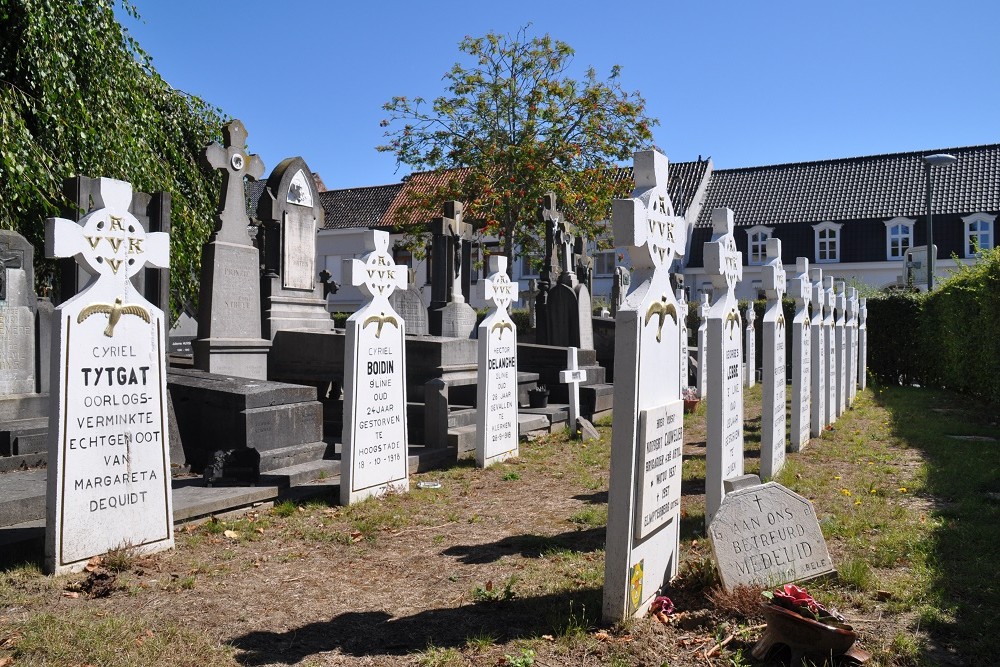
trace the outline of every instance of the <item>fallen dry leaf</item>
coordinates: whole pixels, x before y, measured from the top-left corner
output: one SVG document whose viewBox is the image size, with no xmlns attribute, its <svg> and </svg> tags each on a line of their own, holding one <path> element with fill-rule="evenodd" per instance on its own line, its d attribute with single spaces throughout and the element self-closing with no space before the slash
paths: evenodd
<svg viewBox="0 0 1000 667">
<path fill-rule="evenodd" d="M 0 658 L 0 667 L 7 667 L 13 664 L 13 657 L 7 656 L 9 657 Z"/>
<path fill-rule="evenodd" d="M 350 533 L 350 537 L 352 541 L 352 542 L 356 542 L 360 541 L 363 537 L 361 532 L 359 531 L 353 531 Z"/>
<path fill-rule="evenodd" d="M 235 531 L 231 530 L 225 530 L 223 534 L 224 534 L 225 537 L 232 539 L 238 539 L 240 534 Z"/>
<path fill-rule="evenodd" d="M 608 642 L 611 638 L 607 632 L 602 631 L 595 633 L 594 637 L 598 640 Z"/>
<path fill-rule="evenodd" d="M 71 591 L 64 591 L 62 595 L 67 598 L 73 599 L 77 599 L 81 596 L 79 592 Z"/>
<path fill-rule="evenodd" d="M 94 556 L 88 560 L 84 568 L 88 572 L 92 572 L 96 569 L 101 566 L 102 562 L 102 556 Z"/>
</svg>

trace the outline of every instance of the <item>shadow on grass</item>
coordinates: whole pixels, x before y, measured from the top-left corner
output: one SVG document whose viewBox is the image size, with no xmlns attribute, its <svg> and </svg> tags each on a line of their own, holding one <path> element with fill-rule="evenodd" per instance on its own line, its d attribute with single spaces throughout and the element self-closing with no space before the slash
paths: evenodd
<svg viewBox="0 0 1000 667">
<path fill-rule="evenodd" d="M 584 494 L 573 496 L 573 499 L 582 501 L 591 504 L 608 504 L 608 491 L 606 490 L 592 493 L 593 494 Z"/>
<path fill-rule="evenodd" d="M 241 665 L 296 664 L 313 655 L 336 650 L 351 656 L 403 656 L 426 650 L 430 646 L 442 648 L 462 648 L 470 636 L 490 634 L 499 642 L 550 634 L 558 636 L 598 625 L 601 609 L 601 590 L 594 588 L 530 598 L 517 598 L 507 601 L 466 605 L 456 608 L 433 609 L 406 616 L 395 617 L 387 611 L 359 611 L 340 614 L 327 621 L 310 623 L 281 632 L 255 631 L 234 638 L 230 641 L 239 651 L 236 659 Z"/>
<path fill-rule="evenodd" d="M 924 614 L 920 623 L 931 635 L 935 644 L 949 646 L 964 657 L 962 664 L 996 664 L 1000 650 L 1000 615 L 996 612 L 1000 598 L 1000 578 L 996 574 L 1000 551 L 1000 442 L 959 440 L 948 436 L 957 435 L 987 436 L 1000 440 L 1000 407 L 969 397 L 931 389 L 893 387 L 875 392 L 875 400 L 891 413 L 893 433 L 922 452 L 927 463 L 926 492 L 934 503 L 933 513 L 938 520 L 929 561 L 933 574 L 933 606 L 941 610 L 954 610 L 954 621 L 943 614 Z M 946 662 L 937 655 L 929 655 L 927 659 L 936 664 Z"/>
<path fill-rule="evenodd" d="M 555 551 L 568 550 L 582 553 L 595 551 L 604 547 L 606 532 L 606 528 L 602 526 L 594 528 L 570 531 L 551 536 L 536 535 L 532 534 L 506 537 L 496 542 L 476 545 L 454 545 L 442 551 L 443 555 L 458 557 L 459 562 L 469 564 L 480 564 L 494 562 L 505 556 L 517 554 L 527 558 L 538 558 Z"/>
</svg>

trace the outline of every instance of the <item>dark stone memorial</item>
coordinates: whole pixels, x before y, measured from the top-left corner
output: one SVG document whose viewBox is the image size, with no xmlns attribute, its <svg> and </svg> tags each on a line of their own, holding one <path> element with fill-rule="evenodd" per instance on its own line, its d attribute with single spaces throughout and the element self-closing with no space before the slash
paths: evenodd
<svg viewBox="0 0 1000 667">
<path fill-rule="evenodd" d="M 477 320 L 475 310 L 467 303 L 471 288 L 471 244 L 473 229 L 472 225 L 463 221 L 463 206 L 461 202 L 452 201 L 445 203 L 442 217 L 436 218 L 429 224 L 432 235 L 432 299 L 428 314 L 430 335 L 463 338 L 472 338 Z"/>
<path fill-rule="evenodd" d="M 550 193 L 546 198 L 546 211 L 542 216 L 552 222 L 553 249 L 560 262 L 561 271 L 556 284 L 548 290 L 544 319 L 546 345 L 594 349 L 591 297 L 587 285 L 579 280 L 574 270 L 575 249 L 579 234 L 577 229 L 565 220 L 564 215 L 555 208 L 555 195 Z M 543 324 L 540 316 L 539 325 Z"/>
<path fill-rule="evenodd" d="M 262 225 L 259 236 L 264 271 L 261 280 L 262 336 L 271 340 L 279 329 L 331 329 L 332 321 L 327 310 L 323 284 L 317 280 L 316 261 L 316 232 L 325 219 L 311 171 L 300 156 L 281 161 L 268 178 L 264 191 L 258 200 L 257 215 Z"/>
<path fill-rule="evenodd" d="M 223 187 L 213 235 L 203 248 L 198 326 L 198 338 L 193 342 L 194 364 L 196 368 L 212 373 L 264 380 L 267 376 L 267 354 L 272 342 L 261 337 L 260 296 L 260 256 L 249 235 L 244 190 L 244 177 L 257 178 L 263 173 L 264 165 L 258 156 L 244 153 L 247 131 L 239 120 L 233 120 L 222 128 L 226 146 L 213 143 L 206 148 L 205 159 L 210 166 L 223 172 Z"/>
</svg>

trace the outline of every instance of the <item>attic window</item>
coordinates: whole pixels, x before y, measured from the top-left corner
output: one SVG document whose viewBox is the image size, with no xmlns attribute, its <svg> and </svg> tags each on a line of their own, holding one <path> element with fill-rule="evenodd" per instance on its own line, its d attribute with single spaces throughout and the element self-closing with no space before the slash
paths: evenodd
<svg viewBox="0 0 1000 667">
<path fill-rule="evenodd" d="M 815 237 L 815 262 L 822 263 L 836 262 L 840 261 L 839 252 L 839 233 L 843 224 L 826 221 L 813 226 Z"/>
<path fill-rule="evenodd" d="M 962 218 L 965 226 L 965 257 L 969 258 L 976 257 L 980 251 L 993 248 L 995 244 L 995 226 L 996 216 L 983 213 L 976 213 Z"/>
<path fill-rule="evenodd" d="M 767 241 L 773 233 L 773 228 L 758 225 L 747 228 L 746 232 L 748 236 L 748 265 L 763 265 L 766 261 L 766 249 Z"/>
<path fill-rule="evenodd" d="M 907 249 L 913 246 L 913 227 L 915 219 L 897 217 L 885 222 L 886 230 L 886 244 L 887 260 L 903 260 Z"/>
</svg>

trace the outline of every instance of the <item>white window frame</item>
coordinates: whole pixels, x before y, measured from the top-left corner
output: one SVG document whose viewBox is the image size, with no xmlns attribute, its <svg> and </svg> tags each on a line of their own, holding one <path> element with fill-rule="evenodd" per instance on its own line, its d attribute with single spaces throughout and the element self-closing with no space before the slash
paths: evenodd
<svg viewBox="0 0 1000 667">
<path fill-rule="evenodd" d="M 536 270 L 532 270 L 530 266 L 533 260 L 540 260 L 543 258 L 541 253 L 524 253 L 519 256 L 519 264 L 520 278 L 539 278 L 541 274 Z M 526 268 L 528 272 L 525 271 Z"/>
<path fill-rule="evenodd" d="M 814 232 L 814 255 L 816 263 L 836 263 L 840 262 L 840 231 L 844 223 L 837 223 L 830 221 L 824 221 L 813 226 Z M 820 257 L 820 250 L 821 240 L 833 244 L 833 256 L 822 259 Z M 827 232 L 830 236 L 826 239 L 821 239 L 821 232 Z M 829 252 L 829 245 L 827 249 Z"/>
<path fill-rule="evenodd" d="M 766 252 L 767 241 L 773 234 L 774 228 L 761 225 L 755 225 L 746 229 L 748 240 L 748 246 L 747 259 L 748 265 L 764 265 L 767 261 L 767 250 Z M 755 236 L 759 236 L 759 238 L 755 240 Z"/>
<path fill-rule="evenodd" d="M 966 258 L 975 258 L 979 254 L 972 251 L 974 236 L 980 241 L 986 235 L 987 243 L 980 243 L 979 247 L 984 250 L 991 249 L 997 246 L 996 241 L 996 216 L 981 212 L 962 217 L 963 222 L 964 254 Z M 974 224 L 978 228 L 974 233 L 971 228 Z"/>
<path fill-rule="evenodd" d="M 916 219 L 912 219 L 903 217 L 897 217 L 884 222 L 886 229 L 886 257 L 887 261 L 902 261 L 905 257 L 906 251 L 913 246 L 913 232 Z M 901 227 L 906 230 L 896 238 L 900 239 L 899 254 L 893 254 L 893 243 L 894 237 L 893 230 Z M 901 244 L 904 238 L 907 242 L 905 247 Z"/>
</svg>

